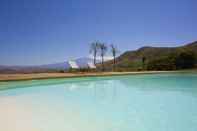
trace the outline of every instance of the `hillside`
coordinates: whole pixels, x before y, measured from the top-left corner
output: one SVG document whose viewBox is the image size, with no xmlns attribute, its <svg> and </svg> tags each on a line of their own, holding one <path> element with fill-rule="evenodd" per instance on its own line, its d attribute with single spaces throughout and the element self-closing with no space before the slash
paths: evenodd
<svg viewBox="0 0 197 131">
<path fill-rule="evenodd" d="M 124 53 L 118 57 L 117 56 L 116 63 L 116 69 L 120 71 L 131 70 L 138 70 L 142 69 L 142 58 L 145 57 L 146 61 L 146 63 L 156 60 L 160 58 L 167 57 L 173 54 L 176 54 L 184 50 L 188 50 L 194 52 L 196 57 L 197 55 L 197 41 L 192 43 L 191 43 L 184 45 L 186 46 L 176 47 L 144 47 L 137 49 L 139 50 L 132 51 L 128 51 Z M 105 63 L 105 66 L 106 70 L 111 70 L 113 66 L 112 61 L 109 61 Z"/>
</svg>

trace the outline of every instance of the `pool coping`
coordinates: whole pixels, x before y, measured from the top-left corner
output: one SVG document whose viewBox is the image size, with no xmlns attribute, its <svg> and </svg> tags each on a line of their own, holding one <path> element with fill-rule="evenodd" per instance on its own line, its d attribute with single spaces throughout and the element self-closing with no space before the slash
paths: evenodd
<svg viewBox="0 0 197 131">
<path fill-rule="evenodd" d="M 0 82 L 17 81 L 34 80 L 48 79 L 65 78 L 69 78 L 86 77 L 95 77 L 112 76 L 129 75 L 147 74 L 152 74 L 169 73 L 197 73 L 197 71 L 195 70 L 184 70 L 180 71 L 147 71 L 129 72 L 102 72 L 84 73 L 43 73 L 25 74 L 0 74 Z"/>
</svg>

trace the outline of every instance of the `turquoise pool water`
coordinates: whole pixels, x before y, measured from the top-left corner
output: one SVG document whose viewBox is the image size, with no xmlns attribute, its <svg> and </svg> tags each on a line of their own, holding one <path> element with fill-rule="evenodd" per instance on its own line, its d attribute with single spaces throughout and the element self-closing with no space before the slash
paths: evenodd
<svg viewBox="0 0 197 131">
<path fill-rule="evenodd" d="M 9 131 L 81 131 L 197 131 L 197 74 L 192 74 L 187 73 L 183 74 L 165 74 L 143 75 L 118 76 L 108 77 L 95 77 L 64 79 L 38 80 L 19 82 L 8 82 L 0 83 L 0 88 L 5 90 L 0 90 L 0 130 Z"/>
</svg>

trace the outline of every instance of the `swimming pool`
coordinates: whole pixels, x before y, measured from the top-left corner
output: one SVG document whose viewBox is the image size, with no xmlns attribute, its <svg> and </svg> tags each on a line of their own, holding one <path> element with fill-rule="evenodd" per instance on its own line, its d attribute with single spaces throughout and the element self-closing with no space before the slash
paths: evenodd
<svg viewBox="0 0 197 131">
<path fill-rule="evenodd" d="M 197 74 L 187 73 L 181 74 L 177 73 L 175 74 L 163 74 L 141 75 L 114 76 L 110 77 L 91 77 L 81 78 L 59 79 L 39 80 L 15 82 L 4 82 L 0 83 L 0 96 L 0 130 L 3 131 L 197 131 Z"/>
</svg>

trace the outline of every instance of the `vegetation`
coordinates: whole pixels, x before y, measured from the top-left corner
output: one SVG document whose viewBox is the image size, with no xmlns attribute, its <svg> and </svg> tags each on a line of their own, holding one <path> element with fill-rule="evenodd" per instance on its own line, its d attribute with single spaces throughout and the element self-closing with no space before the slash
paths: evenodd
<svg viewBox="0 0 197 131">
<path fill-rule="evenodd" d="M 111 51 L 113 58 L 113 71 L 115 71 L 116 58 L 118 51 L 117 47 L 115 45 L 111 44 L 110 47 L 111 47 Z"/>
<path fill-rule="evenodd" d="M 182 52 L 175 58 L 176 65 L 176 69 L 184 69 L 193 68 L 195 66 L 197 58 L 195 54 L 196 53 L 190 50 L 187 50 Z"/>
<path fill-rule="evenodd" d="M 102 71 L 104 71 L 104 55 L 105 55 L 107 51 L 107 47 L 105 43 L 100 43 L 99 46 L 101 58 L 102 67 Z"/>
<path fill-rule="evenodd" d="M 96 59 L 99 47 L 99 44 L 101 43 L 97 42 L 93 42 L 91 45 L 90 49 L 90 53 L 92 53 L 94 58 L 94 64 L 96 64 Z"/>
<path fill-rule="evenodd" d="M 116 65 L 116 71 L 138 71 L 143 69 L 144 70 L 174 70 L 187 69 L 196 68 L 197 66 L 197 42 L 193 42 L 184 46 L 178 47 L 143 47 L 137 50 L 133 51 L 128 51 L 124 53 L 115 59 Z M 108 71 L 113 70 L 114 60 L 112 61 L 108 61 L 104 63 L 107 68 Z"/>
<path fill-rule="evenodd" d="M 170 56 L 164 56 L 166 57 L 162 57 L 149 61 L 147 65 L 147 70 L 174 70 L 176 69 L 175 58 Z"/>
<path fill-rule="evenodd" d="M 143 70 L 145 69 L 146 57 L 144 55 L 142 58 L 142 62 L 143 68 L 142 66 Z"/>
<path fill-rule="evenodd" d="M 156 59 L 151 61 L 148 63 L 147 68 L 149 70 L 174 70 L 187 69 L 194 68 L 195 66 L 196 60 L 197 60 L 194 52 L 190 50 L 184 50 L 180 52 L 176 52 L 167 56 L 159 58 Z"/>
<path fill-rule="evenodd" d="M 91 44 L 90 49 L 90 53 L 92 53 L 94 57 L 94 64 L 96 64 L 96 59 L 97 53 L 99 53 L 101 57 L 101 64 L 99 64 L 98 68 L 100 68 L 100 65 L 103 72 L 105 70 L 105 66 L 104 57 L 106 54 L 108 50 L 108 48 L 107 44 L 99 42 L 95 42 Z M 113 70 L 115 70 L 116 58 L 117 55 L 119 51 L 118 51 L 117 47 L 113 44 L 111 44 L 110 47 L 110 51 L 113 57 Z"/>
</svg>

